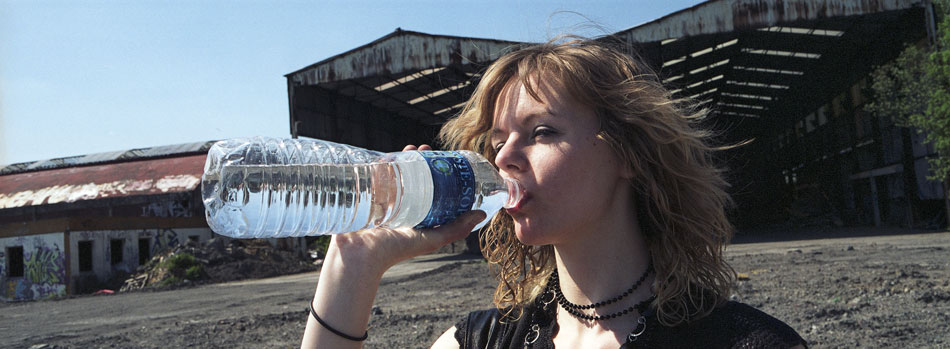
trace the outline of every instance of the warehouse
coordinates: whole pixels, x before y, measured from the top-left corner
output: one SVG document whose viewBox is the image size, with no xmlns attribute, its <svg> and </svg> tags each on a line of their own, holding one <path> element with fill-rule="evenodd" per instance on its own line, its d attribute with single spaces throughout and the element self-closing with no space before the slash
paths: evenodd
<svg viewBox="0 0 950 349">
<path fill-rule="evenodd" d="M 928 179 L 928 158 L 935 155 L 916 132 L 896 127 L 890 120 L 870 116 L 862 108 L 867 101 L 867 77 L 872 68 L 895 58 L 906 45 L 931 43 L 933 39 L 933 13 L 930 1 L 750 0 L 711 0 L 605 37 L 647 61 L 677 96 L 693 98 L 713 110 L 707 121 L 720 133 L 722 145 L 749 143 L 720 155 L 728 165 L 736 207 L 733 221 L 745 227 L 786 222 L 793 225 L 877 225 L 931 227 L 945 222 L 943 185 Z M 387 151 L 399 150 L 405 144 L 431 143 L 440 125 L 457 113 L 477 83 L 480 72 L 497 57 L 522 43 L 488 39 L 435 35 L 398 29 L 389 35 L 286 75 L 292 136 L 318 138 Z"/>
<path fill-rule="evenodd" d="M 7 301 L 42 299 L 92 291 L 111 278 L 123 277 L 164 249 L 188 240 L 205 241 L 213 236 L 204 218 L 199 185 L 207 151 L 211 142 L 197 143 L 138 149 L 15 164 L 0 168 L 0 299 Z"/>
</svg>

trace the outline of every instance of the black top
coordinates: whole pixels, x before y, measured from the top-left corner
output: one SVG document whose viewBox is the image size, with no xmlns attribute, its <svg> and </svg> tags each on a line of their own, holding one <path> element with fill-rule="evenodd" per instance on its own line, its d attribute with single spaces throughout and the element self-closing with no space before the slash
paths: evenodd
<svg viewBox="0 0 950 349">
<path fill-rule="evenodd" d="M 806 342 L 789 326 L 776 318 L 745 304 L 730 301 L 719 307 L 706 317 L 673 327 L 661 326 L 654 311 L 649 311 L 645 314 L 646 328 L 636 341 L 626 344 L 621 348 L 789 348 L 800 344 L 807 347 Z M 556 325 L 553 316 L 535 306 L 525 308 L 525 314 L 517 321 L 500 322 L 500 312 L 496 309 L 492 309 L 473 312 L 457 323 L 455 336 L 462 349 L 481 349 L 524 348 L 526 336 L 533 333 L 531 324 L 538 324 L 538 338 L 530 348 L 555 348 L 552 340 Z M 633 316 L 631 321 L 637 321 Z"/>
</svg>

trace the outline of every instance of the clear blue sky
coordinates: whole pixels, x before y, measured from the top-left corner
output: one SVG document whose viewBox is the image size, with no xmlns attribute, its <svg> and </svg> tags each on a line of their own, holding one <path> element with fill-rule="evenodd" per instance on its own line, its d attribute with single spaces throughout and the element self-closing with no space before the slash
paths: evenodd
<svg viewBox="0 0 950 349">
<path fill-rule="evenodd" d="M 283 1 L 84 1 L 0 0 L 0 164 L 5 164 L 101 152 L 254 135 L 289 137 L 288 107 L 285 74 L 369 42 L 401 28 L 425 33 L 539 42 L 563 32 L 594 35 L 622 30 L 702 2 L 639 0 L 590 2 L 586 1 Z M 600 25 L 603 30 L 590 29 L 590 23 Z"/>
</svg>

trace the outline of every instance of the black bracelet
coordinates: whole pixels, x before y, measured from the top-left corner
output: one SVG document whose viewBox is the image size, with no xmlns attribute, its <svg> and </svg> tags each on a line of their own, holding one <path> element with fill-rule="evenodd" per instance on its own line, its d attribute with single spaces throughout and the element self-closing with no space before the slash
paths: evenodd
<svg viewBox="0 0 950 349">
<path fill-rule="evenodd" d="M 360 337 L 351 336 L 344 333 L 340 331 L 335 329 L 322 320 L 317 314 L 313 308 L 312 300 L 309 307 L 310 314 L 316 319 L 319 324 L 331 332 L 339 336 L 348 340 L 355 341 L 365 341 L 368 337 L 368 331 Z"/>
</svg>

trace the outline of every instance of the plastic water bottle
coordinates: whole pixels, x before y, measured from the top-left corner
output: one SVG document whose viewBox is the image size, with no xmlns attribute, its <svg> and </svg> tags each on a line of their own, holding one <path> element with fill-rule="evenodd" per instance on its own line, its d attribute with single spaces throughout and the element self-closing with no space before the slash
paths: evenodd
<svg viewBox="0 0 950 349">
<path fill-rule="evenodd" d="M 521 189 L 518 181 L 502 178 L 492 164 L 479 154 L 469 151 L 415 151 L 383 153 L 321 140 L 285 139 L 256 137 L 247 139 L 234 139 L 217 142 L 210 148 L 202 177 L 201 190 L 208 225 L 218 234 L 239 238 L 281 237 L 343 233 L 374 227 L 406 227 L 427 228 L 450 222 L 466 211 L 480 209 L 489 215 L 474 228 L 482 228 L 501 207 L 511 207 L 520 199 Z"/>
</svg>

